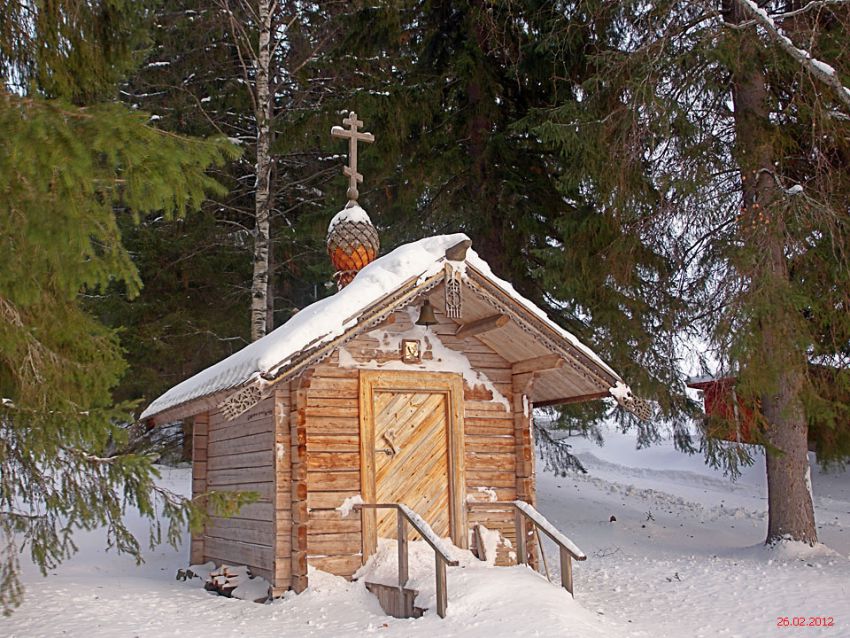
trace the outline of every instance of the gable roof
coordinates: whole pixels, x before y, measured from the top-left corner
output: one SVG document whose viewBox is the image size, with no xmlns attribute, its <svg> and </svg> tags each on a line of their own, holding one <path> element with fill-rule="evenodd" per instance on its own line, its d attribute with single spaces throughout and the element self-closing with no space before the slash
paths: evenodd
<svg viewBox="0 0 850 638">
<path fill-rule="evenodd" d="M 192 402 L 255 382 L 279 381 L 283 375 L 292 376 L 329 353 L 333 345 L 356 329 L 375 325 L 391 311 L 442 282 L 447 250 L 469 239 L 465 234 L 458 233 L 427 238 L 401 246 L 362 269 L 351 283 L 336 294 L 316 302 L 300 311 L 284 324 L 259 340 L 168 390 L 145 409 L 140 418 L 148 419 Z M 515 305 L 526 315 L 536 330 L 546 330 L 549 342 L 568 350 L 598 379 L 596 386 L 619 385 L 622 379 L 594 353 L 571 334 L 550 320 L 540 308 L 517 293 L 509 283 L 496 277 L 485 262 L 469 249 L 462 261 L 449 262 L 488 294 L 500 296 L 504 303 Z"/>
</svg>

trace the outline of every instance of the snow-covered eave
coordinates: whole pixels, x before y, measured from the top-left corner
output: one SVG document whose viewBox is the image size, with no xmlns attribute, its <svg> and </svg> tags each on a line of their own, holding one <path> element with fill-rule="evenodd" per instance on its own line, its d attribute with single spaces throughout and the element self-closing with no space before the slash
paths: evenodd
<svg viewBox="0 0 850 638">
<path fill-rule="evenodd" d="M 337 348 L 376 325 L 397 308 L 409 303 L 421 294 L 439 284 L 443 279 L 442 268 L 439 273 L 428 276 L 428 271 L 408 279 L 403 285 L 382 297 L 355 315 L 346 319 L 342 324 L 349 327 L 340 333 L 329 333 L 309 344 L 299 351 L 272 366 L 266 371 L 257 370 L 241 383 L 199 396 L 156 412 L 144 413 L 141 418 L 159 424 L 175 421 L 215 407 L 223 399 L 238 390 L 254 384 L 265 390 L 272 386 L 295 378 L 330 354 Z M 441 265 L 446 259 L 441 258 L 435 262 Z"/>
<path fill-rule="evenodd" d="M 405 284 L 375 302 L 344 322 L 352 327 L 338 335 L 329 335 L 311 347 L 306 348 L 296 355 L 271 367 L 269 372 L 261 375 L 268 384 L 274 384 L 297 377 L 305 370 L 328 356 L 337 348 L 361 334 L 376 326 L 394 311 L 412 302 L 420 295 L 439 284 L 443 279 L 442 270 L 437 274 L 423 274 L 409 279 Z M 436 262 L 442 264 L 446 259 L 441 259 Z"/>
<path fill-rule="evenodd" d="M 253 385 L 258 386 L 265 396 L 271 386 L 297 377 L 307 369 L 332 354 L 335 349 L 378 324 L 394 311 L 408 304 L 443 281 L 443 268 L 447 258 L 444 254 L 413 272 L 408 278 L 380 297 L 339 323 L 338 328 L 317 336 L 310 342 L 271 365 L 256 366 L 252 369 L 246 369 L 225 386 L 220 385 L 206 392 L 175 403 L 156 404 L 183 384 L 177 386 L 152 403 L 143 413 L 141 418 L 158 424 L 170 422 L 203 412 L 214 410 L 221 401 L 234 392 Z M 597 381 L 600 392 L 604 393 L 608 387 L 622 385 L 622 379 L 590 349 L 571 334 L 550 320 L 541 309 L 523 297 L 507 282 L 494 275 L 486 263 L 470 250 L 463 261 L 453 261 L 464 273 L 465 278 L 512 310 L 523 323 L 539 333 L 549 348 L 576 363 Z M 463 234 L 445 237 L 457 239 L 469 240 Z M 198 375 L 183 382 L 190 384 Z M 564 397 L 568 401 L 574 397 Z"/>
</svg>

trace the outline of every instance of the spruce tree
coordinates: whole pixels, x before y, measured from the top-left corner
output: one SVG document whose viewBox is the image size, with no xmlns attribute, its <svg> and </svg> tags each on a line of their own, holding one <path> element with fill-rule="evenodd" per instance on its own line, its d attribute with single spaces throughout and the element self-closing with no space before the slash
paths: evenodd
<svg viewBox="0 0 850 638">
<path fill-rule="evenodd" d="M 756 409 L 758 438 L 767 454 L 769 510 L 768 543 L 784 537 L 814 543 L 817 538 L 808 480 L 807 439 L 811 427 L 821 460 L 848 456 L 847 358 L 850 318 L 847 302 L 850 237 L 847 167 L 850 112 L 837 84 L 850 84 L 850 70 L 842 53 L 848 39 L 847 8 L 816 3 L 747 2 L 670 2 L 583 3 L 583 12 L 569 10 L 552 36 L 557 42 L 574 41 L 577 32 L 585 34 L 590 72 L 574 85 L 574 98 L 543 114 L 531 130 L 561 150 L 567 168 L 564 178 L 601 202 L 592 214 L 600 228 L 625 227 L 641 244 L 657 246 L 675 274 L 666 285 L 675 303 L 668 305 L 658 297 L 660 316 L 669 317 L 697 339 L 709 339 L 709 354 L 723 373 L 737 376 L 736 395 Z M 742 447 L 704 440 L 709 453 L 729 452 L 729 460 L 748 459 Z M 617 263 L 615 272 L 641 271 L 636 260 Z M 595 262 L 607 276 L 613 266 Z M 829 64 L 810 62 L 822 55 Z"/>
<path fill-rule="evenodd" d="M 178 541 L 182 525 L 201 511 L 182 498 L 155 485 L 156 471 L 149 456 L 122 453 L 132 406 L 112 402 L 111 391 L 126 368 L 116 335 L 83 308 L 80 300 L 120 281 L 131 297 L 141 288 L 138 270 L 122 242 L 119 220 L 140 218 L 147 211 L 175 217 L 198 207 L 208 193 L 220 189 L 205 169 L 234 155 L 234 149 L 223 139 L 200 140 L 179 136 L 150 127 L 149 116 L 114 103 L 115 82 L 130 68 L 145 37 L 146 4 L 71 0 L 48 3 L 14 3 L 0 15 L 0 66 L 5 85 L 0 90 L 0 129 L 5 139 L 0 154 L 0 470 L 0 531 L 4 539 L 0 567 L 0 603 L 7 614 L 21 599 L 23 591 L 18 575 L 20 551 L 25 550 L 44 572 L 74 552 L 73 534 L 79 529 L 106 528 L 108 545 L 141 558 L 140 544 L 121 519 L 126 506 L 135 507 L 152 521 L 150 541 Z"/>
<path fill-rule="evenodd" d="M 471 236 L 475 250 L 520 291 L 602 355 L 641 392 L 656 399 L 664 416 L 694 412 L 675 370 L 680 324 L 675 316 L 661 310 L 677 304 L 672 285 L 675 274 L 666 250 L 671 230 L 649 238 L 598 213 L 613 205 L 593 192 L 579 175 L 583 167 L 558 146 L 531 128 L 536 114 L 579 101 L 580 83 L 590 72 L 589 29 L 577 14 L 575 25 L 565 18 L 565 4 L 528 1 L 467 3 L 446 1 L 381 3 L 355 9 L 340 18 L 346 28 L 337 48 L 315 64 L 337 80 L 337 91 L 327 99 L 327 112 L 353 107 L 380 137 L 361 160 L 368 177 L 361 200 L 382 230 L 382 242 L 387 247 L 428 234 L 461 231 Z M 596 403 L 565 411 L 585 422 L 606 412 L 608 405 Z M 629 176 L 636 189 L 654 190 L 637 171 Z M 679 444 L 690 446 L 681 417 L 676 423 Z M 643 427 L 640 440 L 653 439 L 653 428 Z"/>
</svg>

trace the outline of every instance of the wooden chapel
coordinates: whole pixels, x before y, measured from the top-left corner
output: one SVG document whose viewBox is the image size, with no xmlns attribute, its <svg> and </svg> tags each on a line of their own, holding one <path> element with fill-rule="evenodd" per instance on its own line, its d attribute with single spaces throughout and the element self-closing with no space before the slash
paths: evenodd
<svg viewBox="0 0 850 638">
<path fill-rule="evenodd" d="M 465 549 L 473 526 L 480 523 L 515 544 L 514 513 L 467 507 L 471 503 L 485 501 L 536 503 L 532 408 L 537 406 L 595 400 L 612 395 L 629 410 L 642 409 L 617 374 L 596 355 L 493 273 L 463 234 L 437 236 L 404 245 L 378 259 L 378 234 L 365 211 L 357 205 L 356 142 L 372 140 L 353 111 L 331 134 L 350 140 L 348 205 L 329 223 L 328 251 L 337 268 L 338 292 L 305 308 L 270 334 L 178 385 L 151 403 L 141 416 L 150 423 L 163 424 L 190 418 L 194 420 L 192 494 L 214 490 L 254 491 L 260 498 L 231 518 L 211 517 L 202 533 L 192 536 L 190 562 L 244 565 L 270 582 L 275 596 L 289 589 L 301 592 L 308 585 L 308 565 L 350 578 L 375 549 L 377 537 L 395 538 L 396 522 L 390 512 L 366 509 L 347 517 L 339 508 L 359 495 L 364 503 L 402 503 L 423 518 L 437 534 Z M 510 564 L 516 557 L 504 546 L 498 553 L 498 564 Z"/>
</svg>

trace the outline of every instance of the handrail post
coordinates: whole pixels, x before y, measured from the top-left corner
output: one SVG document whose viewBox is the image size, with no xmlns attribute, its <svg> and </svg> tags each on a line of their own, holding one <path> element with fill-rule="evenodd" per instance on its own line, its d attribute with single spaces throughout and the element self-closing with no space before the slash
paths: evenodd
<svg viewBox="0 0 850 638">
<path fill-rule="evenodd" d="M 435 552 L 436 570 L 436 584 L 437 606 L 437 613 L 440 618 L 445 618 L 446 614 L 447 602 L 446 571 L 446 565 L 441 556 Z"/>
<path fill-rule="evenodd" d="M 399 586 L 402 590 L 408 582 L 408 543 L 406 527 L 406 519 L 401 509 L 396 509 L 397 515 L 397 535 L 398 565 L 398 578 Z"/>
<path fill-rule="evenodd" d="M 561 582 L 562 586 L 574 597 L 573 586 L 572 561 L 569 552 L 564 548 L 560 546 L 560 560 Z"/>
<path fill-rule="evenodd" d="M 524 515 L 517 507 L 514 511 L 515 513 L 515 527 L 517 546 L 517 562 L 520 564 L 528 564 L 527 549 L 527 536 L 526 523 Z"/>
</svg>

